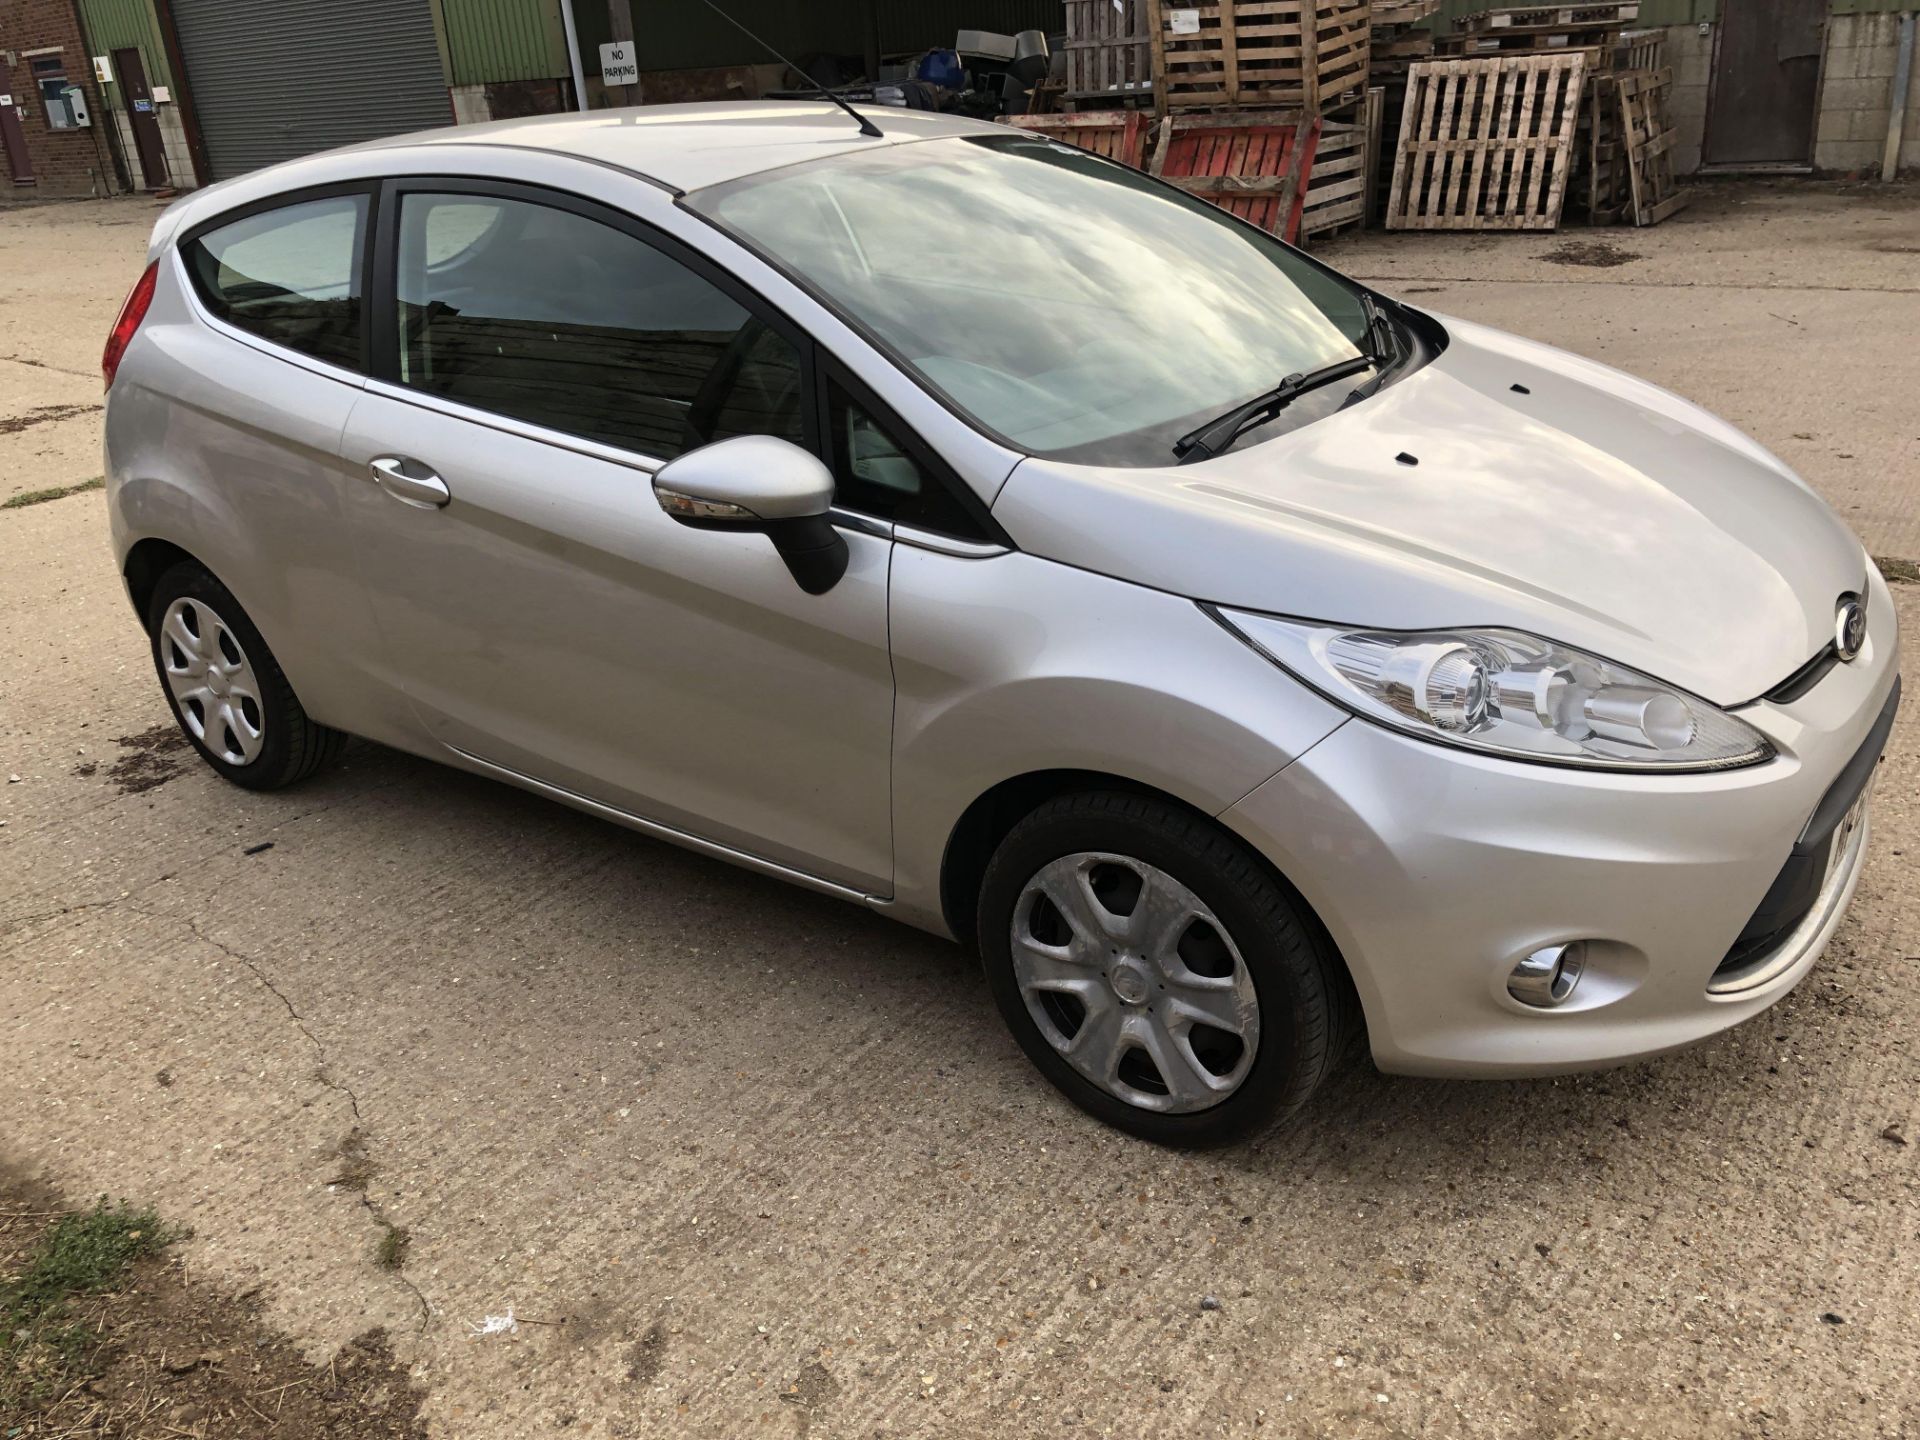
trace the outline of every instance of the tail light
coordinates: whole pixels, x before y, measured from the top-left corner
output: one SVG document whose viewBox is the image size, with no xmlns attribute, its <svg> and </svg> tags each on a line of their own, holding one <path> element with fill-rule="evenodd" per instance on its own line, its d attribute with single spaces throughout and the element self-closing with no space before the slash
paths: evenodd
<svg viewBox="0 0 1920 1440">
<path fill-rule="evenodd" d="M 102 359 L 104 388 L 110 388 L 125 351 L 147 312 L 153 298 L 157 281 L 158 261 L 148 266 L 127 296 L 108 338 Z"/>
</svg>

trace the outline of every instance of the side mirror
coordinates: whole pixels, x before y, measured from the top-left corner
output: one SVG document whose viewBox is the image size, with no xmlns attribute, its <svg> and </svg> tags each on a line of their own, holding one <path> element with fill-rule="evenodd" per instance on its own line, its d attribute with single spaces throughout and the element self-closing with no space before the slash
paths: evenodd
<svg viewBox="0 0 1920 1440">
<path fill-rule="evenodd" d="M 675 520 L 692 528 L 754 531 L 766 534 L 801 588 L 811 595 L 832 589 L 848 565 L 848 543 L 826 516 L 834 493 L 833 475 L 818 458 L 783 438 L 753 434 L 717 442 L 686 453 L 667 463 L 653 477 L 653 489 L 660 507 Z"/>
</svg>

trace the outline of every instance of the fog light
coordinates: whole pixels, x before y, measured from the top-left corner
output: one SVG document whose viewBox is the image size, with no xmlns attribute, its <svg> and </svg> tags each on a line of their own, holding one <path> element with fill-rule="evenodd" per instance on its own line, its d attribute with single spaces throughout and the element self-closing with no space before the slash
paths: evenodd
<svg viewBox="0 0 1920 1440">
<path fill-rule="evenodd" d="M 1522 959 L 1514 968 L 1508 982 L 1509 993 L 1522 1003 L 1539 1008 L 1553 1008 L 1562 1004 L 1572 995 L 1584 967 L 1585 953 L 1584 942 L 1576 941 L 1543 947 Z"/>
</svg>

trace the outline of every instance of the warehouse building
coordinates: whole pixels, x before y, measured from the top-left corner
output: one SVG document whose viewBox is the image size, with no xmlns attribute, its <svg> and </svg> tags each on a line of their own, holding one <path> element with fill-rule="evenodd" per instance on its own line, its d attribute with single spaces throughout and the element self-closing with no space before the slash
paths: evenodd
<svg viewBox="0 0 1920 1440">
<path fill-rule="evenodd" d="M 422 128 L 575 108 L 577 92 L 567 36 L 569 18 L 578 35 L 582 88 L 589 108 L 625 102 L 599 81 L 599 46 L 613 40 L 612 8 L 603 0 L 573 0 L 569 17 L 561 0 L 78 0 L 77 9 L 94 55 L 109 55 L 116 79 L 104 89 L 113 128 L 134 158 L 134 184 L 145 189 L 206 183 L 319 150 Z M 823 53 L 865 58 L 950 44 L 962 25 L 1004 31 L 1062 26 L 1062 0 L 820 0 L 802 7 L 761 0 L 731 0 L 727 8 L 797 61 Z M 629 0 L 641 73 L 640 99 L 752 97 L 780 81 L 780 68 L 724 20 L 694 3 Z M 11 12 L 29 0 L 0 0 L 0 35 Z M 65 6 L 70 0 L 30 0 L 33 4 Z"/>
<path fill-rule="evenodd" d="M 752 42 L 692 0 L 237 0 L 0 0 L 0 49 L 12 101 L 0 114 L 16 190 L 75 194 L 127 185 L 150 190 L 203 184 L 333 146 L 444 124 L 623 103 L 754 96 L 792 79 Z M 1674 76 L 1675 170 L 1866 174 L 1878 171 L 1893 118 L 1890 97 L 1903 24 L 1917 0 L 1642 0 L 1637 25 L 1663 31 Z M 795 60 L 846 56 L 856 73 L 872 73 L 881 58 L 951 44 L 959 29 L 1062 31 L 1064 0 L 728 0 L 732 13 Z M 631 15 L 639 83 L 611 89 L 600 80 L 600 47 L 613 42 L 619 11 Z M 1430 22 L 1441 27 L 1490 0 L 1444 0 Z M 1906 134 L 1920 134 L 1920 83 L 1909 88 Z M 1905 164 L 1912 167 L 1920 140 L 1908 140 Z M 1149 0 L 1123 0 L 1145 17 Z"/>
<path fill-rule="evenodd" d="M 0 145 L 14 197 L 51 197 L 111 193 L 126 186 L 102 118 L 101 89 L 94 75 L 71 0 L 0 0 Z"/>
</svg>

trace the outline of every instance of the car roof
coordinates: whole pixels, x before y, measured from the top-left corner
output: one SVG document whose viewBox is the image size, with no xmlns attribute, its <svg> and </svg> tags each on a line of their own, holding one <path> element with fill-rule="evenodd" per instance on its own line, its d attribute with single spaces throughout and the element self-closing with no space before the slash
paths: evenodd
<svg viewBox="0 0 1920 1440">
<path fill-rule="evenodd" d="M 187 229 L 232 208 L 341 178 L 340 158 L 392 156 L 374 172 L 402 174 L 415 165 L 430 171 L 435 150 L 484 148 L 543 152 L 612 166 L 681 193 L 789 165 L 872 149 L 956 136 L 1008 133 L 995 124 L 872 104 L 862 109 L 884 133 L 880 140 L 862 134 L 854 119 L 829 101 L 756 101 L 633 107 L 495 121 L 402 134 L 316 154 L 248 173 L 187 193 L 159 217 L 149 246 L 152 256 Z M 355 165 L 349 174 L 366 174 L 366 167 Z"/>
<path fill-rule="evenodd" d="M 861 108 L 884 134 L 883 140 L 864 136 L 851 116 L 828 101 L 757 101 L 658 105 L 509 119 L 396 136 L 355 148 L 364 150 L 406 146 L 477 145 L 533 149 L 576 156 L 625 169 L 682 192 L 797 163 L 877 147 L 960 135 L 1006 133 L 990 123 L 872 104 Z"/>
</svg>

